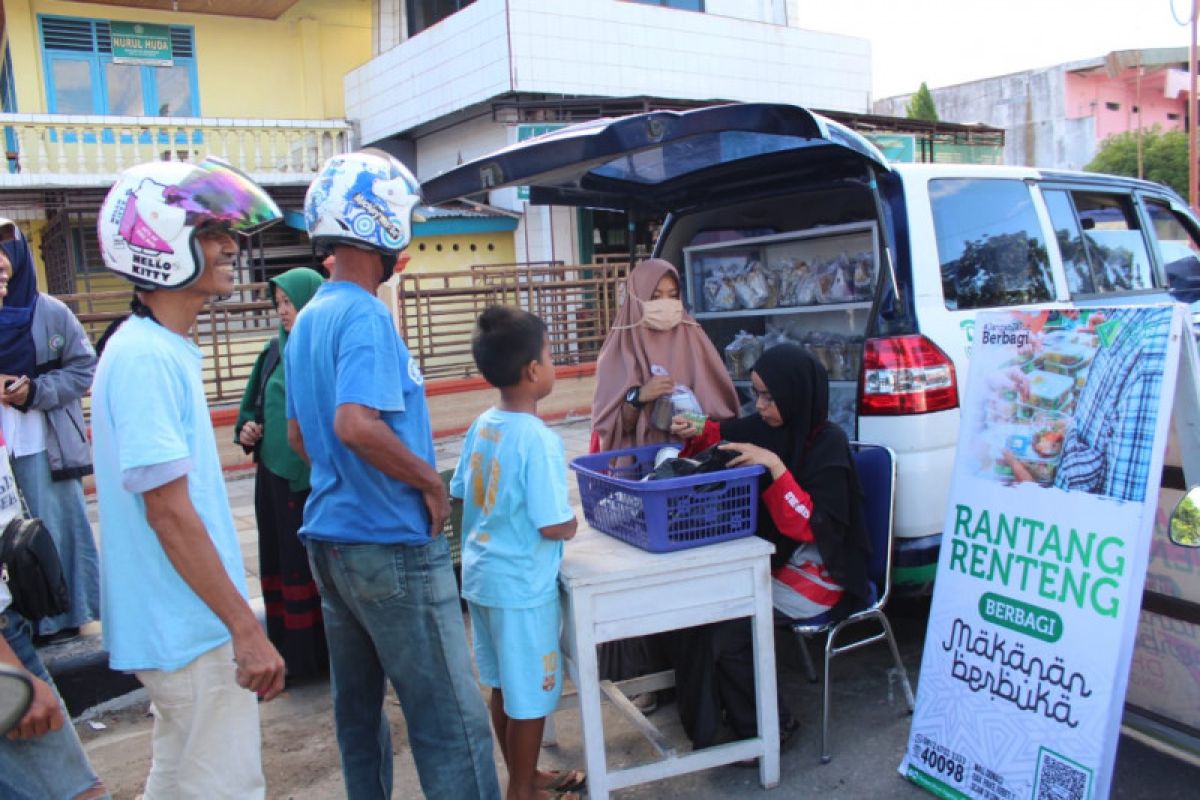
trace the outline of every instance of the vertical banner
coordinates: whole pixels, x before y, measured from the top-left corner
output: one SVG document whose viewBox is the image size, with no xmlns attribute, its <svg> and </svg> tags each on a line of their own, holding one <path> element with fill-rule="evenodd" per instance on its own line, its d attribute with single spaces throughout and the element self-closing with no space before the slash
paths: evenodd
<svg viewBox="0 0 1200 800">
<path fill-rule="evenodd" d="M 1108 796 L 1149 551 L 1184 326 L 1181 306 L 1126 307 L 1101 309 L 981 312 L 977 318 L 975 344 L 962 410 L 962 422 L 922 663 L 916 708 L 901 773 L 936 796 L 951 798 L 1083 800 Z"/>
</svg>

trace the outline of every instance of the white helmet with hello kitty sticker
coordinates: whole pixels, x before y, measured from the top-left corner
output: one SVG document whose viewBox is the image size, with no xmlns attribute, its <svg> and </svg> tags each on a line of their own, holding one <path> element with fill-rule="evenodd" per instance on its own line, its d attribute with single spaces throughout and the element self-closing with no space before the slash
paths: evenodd
<svg viewBox="0 0 1200 800">
<path fill-rule="evenodd" d="M 204 258 L 195 232 L 212 224 L 249 235 L 282 219 L 282 212 L 268 194 L 249 178 L 222 160 L 210 157 L 197 164 L 174 162 L 151 162 L 124 170 L 102 203 L 97 224 L 98 239 L 105 266 L 143 289 L 177 289 L 189 285 L 204 272 Z"/>
</svg>

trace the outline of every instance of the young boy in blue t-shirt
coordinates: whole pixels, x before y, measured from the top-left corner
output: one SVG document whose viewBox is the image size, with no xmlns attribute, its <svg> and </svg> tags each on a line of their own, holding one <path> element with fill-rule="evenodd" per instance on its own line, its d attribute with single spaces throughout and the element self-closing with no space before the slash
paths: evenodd
<svg viewBox="0 0 1200 800">
<path fill-rule="evenodd" d="M 555 709 L 561 692 L 562 674 L 559 646 L 560 616 L 556 581 L 564 542 L 574 536 L 578 524 L 569 503 L 563 443 L 536 415 L 538 401 L 551 394 L 556 377 L 544 323 L 537 316 L 516 308 L 493 305 L 480 316 L 472 340 L 472 355 L 481 374 L 500 391 L 500 402 L 480 415 L 470 427 L 450 487 L 450 495 L 464 500 L 462 557 L 463 591 L 471 616 L 475 655 L 482 682 L 492 688 L 489 709 L 509 774 L 508 800 L 548 797 L 573 797 L 585 779 L 581 771 L 538 772 L 537 762 L 545 717 Z"/>
</svg>

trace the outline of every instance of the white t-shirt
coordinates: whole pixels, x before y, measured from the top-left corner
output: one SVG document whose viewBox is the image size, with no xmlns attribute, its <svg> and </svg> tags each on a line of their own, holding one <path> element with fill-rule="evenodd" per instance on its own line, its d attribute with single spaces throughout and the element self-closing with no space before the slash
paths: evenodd
<svg viewBox="0 0 1200 800">
<path fill-rule="evenodd" d="M 7 587 L 7 584 L 2 580 L 0 580 L 0 614 L 3 614 L 10 604 L 11 602 L 11 595 Z"/>
<path fill-rule="evenodd" d="M 23 412 L 6 405 L 0 404 L 0 430 L 3 430 L 4 438 L 13 457 L 21 457 L 40 453 L 46 449 L 46 436 L 45 417 L 42 411 L 33 409 Z"/>
</svg>

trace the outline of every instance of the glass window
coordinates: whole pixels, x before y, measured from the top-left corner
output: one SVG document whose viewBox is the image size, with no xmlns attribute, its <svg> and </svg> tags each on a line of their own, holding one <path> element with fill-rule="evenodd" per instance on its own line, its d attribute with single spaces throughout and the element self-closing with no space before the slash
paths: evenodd
<svg viewBox="0 0 1200 800">
<path fill-rule="evenodd" d="M 157 109 L 153 112 L 159 116 L 189 116 L 193 114 L 193 105 L 190 76 L 190 71 L 187 67 L 176 65 L 168 68 L 156 68 L 154 72 L 156 87 Z"/>
<path fill-rule="evenodd" d="M 1053 298 L 1053 287 L 1043 235 L 1028 186 L 1017 180 L 937 179 L 930 181 L 929 186 L 945 303 L 949 309 L 980 308 L 1046 302 Z"/>
<path fill-rule="evenodd" d="M 646 184 L 658 184 L 688 173 L 739 160 L 775 152 L 828 145 L 827 140 L 741 131 L 724 131 L 701 134 L 667 142 L 660 146 L 625 155 L 596 168 L 591 172 L 604 177 Z"/>
<path fill-rule="evenodd" d="M 93 114 L 93 79 L 91 65 L 88 61 L 62 58 L 56 58 L 51 62 L 52 94 L 50 101 L 50 109 L 52 113 L 67 114 Z"/>
<path fill-rule="evenodd" d="M 142 116 L 144 112 L 143 95 L 141 79 L 141 67 L 135 65 L 107 63 L 104 68 L 108 94 L 106 112 L 109 114 L 125 116 Z"/>
<path fill-rule="evenodd" d="M 1165 268 L 1166 277 L 1172 293 L 1185 302 L 1193 302 L 1200 299 L 1200 247 L 1193 226 L 1189 224 L 1165 202 L 1147 199 L 1146 205 L 1151 221 L 1155 245 Z"/>
<path fill-rule="evenodd" d="M 1154 285 L 1150 259 L 1129 195 L 1109 193 L 1075 191 L 1071 195 L 1087 244 L 1095 292 L 1102 293 L 1148 289 Z"/>
<path fill-rule="evenodd" d="M 1096 290 L 1086 247 L 1081 228 L 1069 195 L 1065 190 L 1051 190 L 1043 192 L 1063 262 L 1069 289 L 1072 295 L 1079 294 L 1094 294 Z"/>
<path fill-rule="evenodd" d="M 39 15 L 41 39 L 47 71 L 48 106 L 51 113 L 72 113 L 141 116 L 199 116 L 199 107 L 193 88 L 196 80 L 193 29 L 188 26 L 169 26 L 174 66 L 158 66 L 113 63 L 109 21 Z"/>
<path fill-rule="evenodd" d="M 408 30 L 408 36 L 411 37 L 436 24 L 445 18 L 472 4 L 475 0 L 406 0 L 406 6 Z"/>
<path fill-rule="evenodd" d="M 651 5 L 655 5 L 679 9 L 704 12 L 704 0 L 634 0 L 634 2 Z"/>
</svg>

